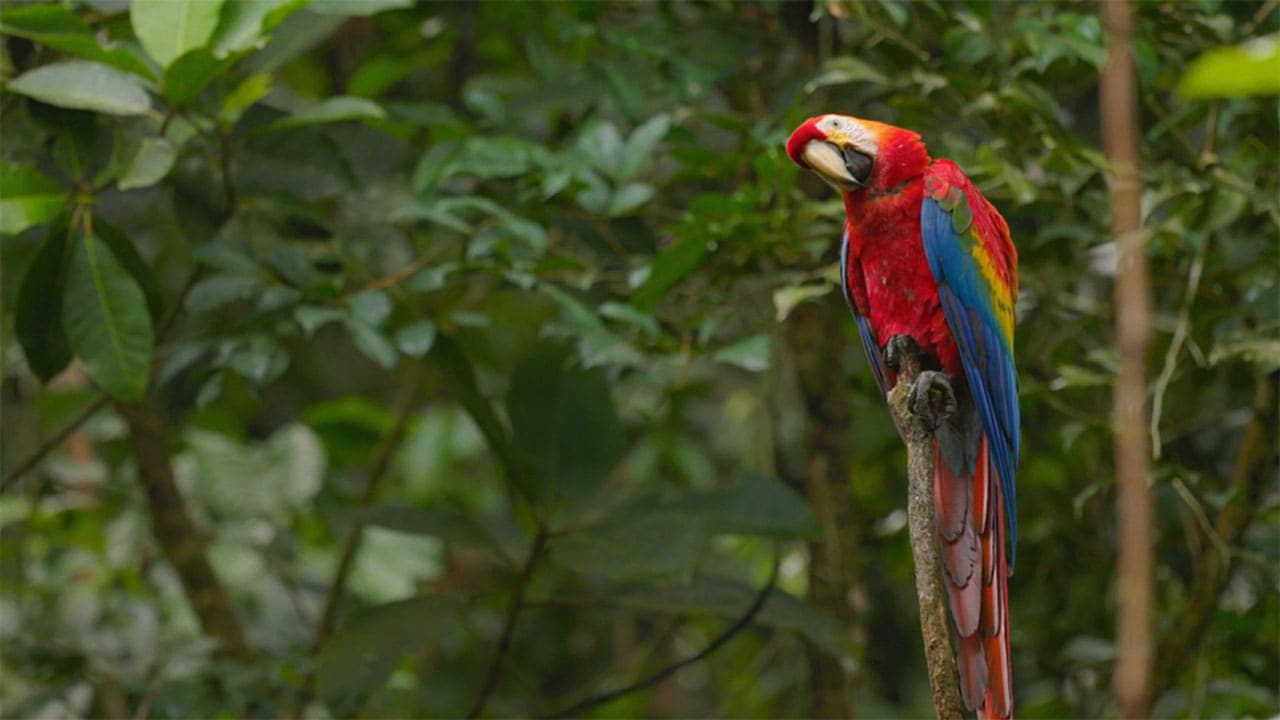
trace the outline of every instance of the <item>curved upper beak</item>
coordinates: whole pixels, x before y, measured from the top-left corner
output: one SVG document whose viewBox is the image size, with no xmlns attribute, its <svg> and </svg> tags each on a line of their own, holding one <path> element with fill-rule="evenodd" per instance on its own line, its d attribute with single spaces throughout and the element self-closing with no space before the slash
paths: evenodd
<svg viewBox="0 0 1280 720">
<path fill-rule="evenodd" d="M 843 148 L 829 141 L 811 140 L 804 147 L 801 157 L 810 168 L 826 181 L 839 189 L 852 190 L 864 187 L 870 173 L 870 158 L 850 148 Z"/>
</svg>

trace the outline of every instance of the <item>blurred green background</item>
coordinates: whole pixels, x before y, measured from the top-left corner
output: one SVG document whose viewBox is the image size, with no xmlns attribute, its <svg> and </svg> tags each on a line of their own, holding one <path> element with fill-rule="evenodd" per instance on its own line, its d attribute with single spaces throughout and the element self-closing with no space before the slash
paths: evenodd
<svg viewBox="0 0 1280 720">
<path fill-rule="evenodd" d="M 1011 590 L 1016 699 L 1023 718 L 1113 716 L 1114 552 L 1111 404 L 1114 254 L 1096 100 L 1104 43 L 1094 4 L 921 2 L 410 3 L 393 0 L 93 0 L 3 4 L 0 171 L 4 491 L 0 504 L 0 713 L 10 717 L 384 717 L 555 714 L 699 652 L 746 613 L 778 562 L 777 586 L 759 613 L 712 655 L 647 688 L 585 711 L 593 717 L 929 716 L 906 530 L 904 457 L 835 286 L 841 202 L 787 159 L 781 143 L 804 117 L 833 110 L 918 130 L 935 156 L 955 159 L 1007 218 L 1020 254 L 1018 353 L 1024 431 L 1018 495 L 1022 532 Z M 1133 48 L 1141 92 L 1143 211 L 1156 308 L 1150 392 L 1153 413 L 1158 717 L 1270 717 L 1280 712 L 1280 656 L 1275 389 L 1280 360 L 1280 140 L 1276 3 L 1140 2 Z"/>
</svg>

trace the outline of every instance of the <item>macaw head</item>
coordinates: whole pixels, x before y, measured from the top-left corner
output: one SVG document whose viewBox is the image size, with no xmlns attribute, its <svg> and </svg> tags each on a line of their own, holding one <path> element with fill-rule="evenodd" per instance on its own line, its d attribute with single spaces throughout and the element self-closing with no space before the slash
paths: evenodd
<svg viewBox="0 0 1280 720">
<path fill-rule="evenodd" d="M 890 190 L 922 172 L 929 164 L 929 156 L 918 134 L 891 125 L 844 115 L 830 113 L 809 118 L 792 133 L 786 145 L 788 156 L 800 166 L 813 172 L 838 191 L 850 193 L 865 189 Z"/>
</svg>

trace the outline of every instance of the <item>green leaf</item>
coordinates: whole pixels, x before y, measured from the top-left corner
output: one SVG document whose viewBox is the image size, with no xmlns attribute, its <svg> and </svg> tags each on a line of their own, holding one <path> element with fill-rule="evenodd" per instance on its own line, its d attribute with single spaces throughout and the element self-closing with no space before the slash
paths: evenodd
<svg viewBox="0 0 1280 720">
<path fill-rule="evenodd" d="M 376 526 L 405 533 L 435 537 L 445 542 L 481 548 L 496 548 L 494 540 L 480 525 L 467 516 L 459 513 L 403 506 L 378 505 L 356 509 L 351 518 L 359 523 Z"/>
<path fill-rule="evenodd" d="M 355 317 L 348 317 L 344 324 L 352 338 L 354 345 L 366 356 L 385 369 L 390 369 L 395 366 L 399 358 L 395 347 L 380 330 Z"/>
<path fill-rule="evenodd" d="M 385 116 L 385 112 L 379 105 L 368 99 L 344 96 L 328 98 L 290 116 L 275 121 L 257 130 L 253 135 L 258 136 L 289 129 L 347 121 L 364 120 L 382 120 Z"/>
<path fill-rule="evenodd" d="M 246 51 L 259 49 L 266 44 L 266 34 L 291 14 L 307 6 L 307 0 L 234 0 L 223 6 L 220 21 L 208 45 L 214 56 L 221 59 Z"/>
<path fill-rule="evenodd" d="M 541 479 L 535 495 L 554 503 L 578 501 L 600 487 L 625 450 L 625 436 L 613 404 L 604 369 L 585 370 L 569 364 L 569 355 L 556 347 L 542 347 L 521 362 L 513 372 L 507 406 L 513 432 L 512 446 L 528 460 Z"/>
<path fill-rule="evenodd" d="M 721 362 L 739 367 L 750 372 L 762 372 L 769 368 L 770 346 L 770 337 L 761 333 L 738 340 L 731 344 L 718 350 L 712 354 L 712 359 Z"/>
<path fill-rule="evenodd" d="M 390 315 L 392 308 L 392 303 L 386 292 L 380 291 L 369 291 L 360 293 L 351 298 L 348 305 L 353 316 L 372 327 L 380 327 Z"/>
<path fill-rule="evenodd" d="M 176 150 L 169 141 L 161 137 L 149 137 L 144 139 L 129 165 L 124 171 L 117 184 L 119 189 L 126 190 L 150 187 L 164 178 L 172 168 L 177 156 Z"/>
<path fill-rule="evenodd" d="M 550 545 L 551 558 L 558 564 L 583 574 L 618 580 L 642 577 L 688 575 L 695 567 L 708 538 L 699 516 L 681 511 L 669 510 L 636 515 L 610 516 L 597 527 L 555 538 Z"/>
<path fill-rule="evenodd" d="M 347 396 L 330 400 L 324 400 L 308 407 L 302 414 L 303 419 L 321 438 L 331 463 L 339 467 L 366 466 L 370 463 L 379 443 L 394 425 L 394 416 L 386 407 L 361 396 Z"/>
<path fill-rule="evenodd" d="M 699 237 L 686 237 L 679 240 L 661 252 L 655 259 L 648 276 L 632 296 L 632 304 L 644 311 L 651 312 L 667 291 L 700 267 L 711 250 L 707 239 Z"/>
<path fill-rule="evenodd" d="M 153 321 L 160 318 L 163 301 L 158 281 L 151 267 L 142 257 L 132 242 L 118 229 L 99 218 L 94 219 L 94 228 L 97 236 L 107 244 L 116 259 L 124 266 L 143 292 Z"/>
<path fill-rule="evenodd" d="M 622 166 L 623 140 L 615 125 L 606 121 L 596 121 L 585 130 L 578 143 L 579 149 L 596 168 L 609 177 L 617 177 Z"/>
<path fill-rule="evenodd" d="M 44 223 L 55 217 L 67 202 L 67 194 L 58 183 L 29 166 L 6 162 L 0 163 L 0 234 L 15 235 L 30 227 Z"/>
<path fill-rule="evenodd" d="M 70 347 L 81 360 L 91 378 L 109 394 L 126 400 L 138 400 L 145 394 L 149 381 L 153 347 L 153 330 L 144 295 L 138 284 L 107 247 L 93 232 L 87 219 L 71 232 L 71 257 L 63 300 L 63 323 Z"/>
<path fill-rule="evenodd" d="M 729 619 L 739 619 L 753 603 L 761 590 L 737 580 L 707 575 L 697 575 L 689 582 L 676 585 L 641 585 L 608 590 L 608 597 L 621 606 L 648 611 L 679 614 L 707 612 Z M 774 588 L 755 619 L 756 624 L 797 633 L 835 658 L 844 658 L 852 655 L 848 630 L 824 612 L 809 603 L 778 588 Z"/>
<path fill-rule="evenodd" d="M 151 80 L 155 79 L 154 73 L 144 60 L 127 47 L 104 48 L 98 41 L 91 28 L 78 16 L 66 7 L 56 4 L 39 4 L 13 8 L 0 15 L 0 33 L 27 39 L 78 57 L 99 62 Z"/>
<path fill-rule="evenodd" d="M 270 90 L 271 78 L 270 74 L 258 74 L 247 77 L 229 93 L 224 97 L 222 107 L 219 111 L 218 119 L 225 127 L 231 127 L 235 125 L 246 110 L 267 95 Z"/>
<path fill-rule="evenodd" d="M 815 537 L 819 529 L 817 521 L 807 502 L 791 487 L 781 482 L 754 475 L 749 475 L 727 488 L 710 492 L 692 494 L 679 500 L 680 507 L 699 518 L 712 534 L 736 534 L 784 537 Z"/>
<path fill-rule="evenodd" d="M 165 70 L 161 85 L 162 93 L 172 106 L 181 107 L 197 96 L 214 80 L 224 74 L 236 58 L 232 57 L 218 58 L 208 48 L 198 48 L 184 54 L 171 63 Z"/>
<path fill-rule="evenodd" d="M 618 181 L 627 180 L 637 175 L 641 170 L 652 162 L 654 150 L 668 132 L 670 127 L 670 115 L 662 114 L 650 119 L 635 130 L 627 140 L 622 150 L 617 176 Z"/>
<path fill-rule="evenodd" d="M 263 283 L 259 278 L 251 276 L 227 275 L 217 275 L 200 280 L 189 292 L 186 299 L 186 309 L 194 313 L 207 312 L 221 307 L 229 303 L 249 299 L 262 291 Z"/>
<path fill-rule="evenodd" d="M 617 189 L 612 196 L 609 208 L 609 215 L 613 217 L 624 215 L 647 203 L 656 193 L 654 186 L 644 183 L 630 183 Z"/>
<path fill-rule="evenodd" d="M 309 339 L 317 329 L 327 323 L 341 321 L 347 317 L 347 313 L 343 310 L 335 307 L 316 305 L 303 305 L 296 308 L 293 316 Z"/>
<path fill-rule="evenodd" d="M 400 9 L 412 7 L 414 0 L 312 0 L 307 9 L 318 14 L 332 14 L 348 16 L 367 16 L 390 10 Z"/>
<path fill-rule="evenodd" d="M 203 505 L 219 515 L 237 518 L 285 518 L 291 510 L 307 506 L 321 490 L 327 464 L 321 441 L 308 426 L 296 422 L 282 426 L 263 442 L 246 444 L 220 433 L 194 428 L 188 429 L 184 439 L 194 461 L 196 482 L 194 488 Z"/>
<path fill-rule="evenodd" d="M 24 275 L 18 293 L 14 321 L 14 330 L 32 372 L 46 383 L 63 370 L 72 357 L 63 327 L 62 309 L 66 274 L 64 270 L 69 224 L 65 214 L 58 217 L 49 227 L 40 249 Z"/>
<path fill-rule="evenodd" d="M 436 336 L 436 325 L 430 320 L 424 320 L 402 327 L 395 332 L 394 339 L 397 347 L 404 353 L 413 357 L 422 358 L 430 351 Z"/>
<path fill-rule="evenodd" d="M 371 608 L 341 627 L 325 645 L 318 658 L 316 676 L 318 694 L 336 716 L 355 716 L 366 699 L 385 684 L 392 671 L 406 655 L 428 646 L 458 624 L 458 606 L 449 598 L 438 596 L 419 596 Z"/>
<path fill-rule="evenodd" d="M 805 85 L 805 93 L 812 93 L 824 87 L 846 84 L 856 82 L 865 82 L 877 85 L 886 85 L 890 81 L 887 77 L 868 62 L 849 56 L 844 56 L 828 60 L 824 65 L 822 70 L 818 75 Z"/>
<path fill-rule="evenodd" d="M 1242 45 L 1211 50 L 1196 58 L 1189 66 L 1178 85 L 1179 93 L 1190 99 L 1226 98 L 1280 94 L 1280 34 L 1274 34 L 1252 40 Z"/>
<path fill-rule="evenodd" d="M 150 99 L 136 77 L 99 63 L 87 61 L 71 61 L 41 66 L 27 72 L 8 83 L 6 89 L 58 107 L 87 110 L 121 116 L 145 114 L 151 107 Z"/>
<path fill-rule="evenodd" d="M 130 6 L 130 19 L 136 36 L 143 47 L 160 66 L 166 68 L 178 58 L 194 49 L 204 47 L 218 26 L 223 0 L 133 0 Z"/>
</svg>

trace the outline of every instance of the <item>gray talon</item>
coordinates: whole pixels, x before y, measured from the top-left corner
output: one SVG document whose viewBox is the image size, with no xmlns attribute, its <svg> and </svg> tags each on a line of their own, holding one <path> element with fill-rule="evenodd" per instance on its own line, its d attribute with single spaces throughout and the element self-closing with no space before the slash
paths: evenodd
<svg viewBox="0 0 1280 720">
<path fill-rule="evenodd" d="M 889 339 L 885 347 L 884 356 L 887 367 L 895 373 L 901 372 L 901 361 L 906 357 L 919 355 L 919 347 L 912 337 L 905 335 L 895 335 Z"/>
<path fill-rule="evenodd" d="M 922 371 L 910 388 L 907 398 L 907 407 L 922 423 L 932 431 L 937 429 L 945 419 L 954 414 L 957 408 L 956 398 L 947 374 L 936 371 Z"/>
</svg>

